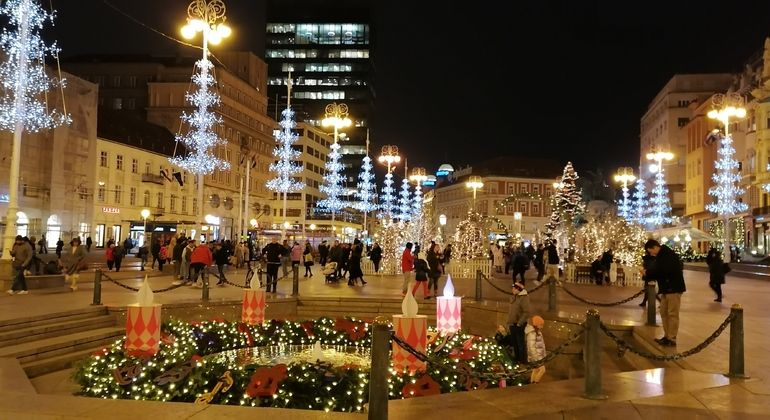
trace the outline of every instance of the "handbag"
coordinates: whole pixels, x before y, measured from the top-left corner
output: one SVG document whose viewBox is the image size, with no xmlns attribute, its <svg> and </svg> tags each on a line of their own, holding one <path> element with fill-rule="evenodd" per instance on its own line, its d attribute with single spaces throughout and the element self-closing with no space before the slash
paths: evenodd
<svg viewBox="0 0 770 420">
<path fill-rule="evenodd" d="M 307 262 L 313 262 L 313 258 L 312 254 L 308 253 L 309 254 L 304 254 L 304 261 Z"/>
</svg>

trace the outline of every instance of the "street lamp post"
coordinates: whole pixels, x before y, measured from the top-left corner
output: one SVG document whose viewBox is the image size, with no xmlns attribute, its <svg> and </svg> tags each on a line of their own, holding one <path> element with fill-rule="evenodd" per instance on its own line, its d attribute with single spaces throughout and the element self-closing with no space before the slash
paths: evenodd
<svg viewBox="0 0 770 420">
<path fill-rule="evenodd" d="M 736 93 L 732 93 L 727 95 L 717 94 L 713 96 L 712 101 L 714 108 L 707 113 L 708 118 L 720 121 L 724 127 L 724 137 L 721 142 L 729 142 L 722 145 L 726 147 L 729 146 L 730 139 L 729 128 L 730 118 L 740 119 L 745 118 L 747 112 L 743 105 L 744 103 L 743 97 Z M 730 234 L 729 223 L 730 217 L 734 212 L 735 208 L 731 206 L 720 206 L 718 201 L 716 207 L 722 210 L 720 215 L 723 217 L 723 248 L 724 258 L 731 258 L 730 249 Z M 732 167 L 727 169 L 732 171 Z"/>
<path fill-rule="evenodd" d="M 650 218 L 652 224 L 659 225 L 670 222 L 670 217 L 665 214 L 668 211 L 670 211 L 670 206 L 667 201 L 667 190 L 665 186 L 664 171 L 664 161 L 671 161 L 674 157 L 674 153 L 663 151 L 660 149 L 653 149 L 653 152 L 647 153 L 646 158 L 654 162 L 650 167 L 651 172 L 656 173 L 654 185 L 652 191 L 652 196 L 651 200 L 652 208 L 652 214 Z"/>
<path fill-rule="evenodd" d="M 398 147 L 394 145 L 386 145 L 382 147 L 380 156 L 378 157 L 378 161 L 382 164 L 386 165 L 387 171 L 384 182 L 385 186 L 383 189 L 384 198 L 390 198 L 381 204 L 385 206 L 381 209 L 384 210 L 388 217 L 392 217 L 393 198 L 392 194 L 394 191 L 392 187 L 393 181 L 393 177 L 392 172 L 394 168 L 401 160 Z"/>
<path fill-rule="evenodd" d="M 147 241 L 146 242 L 146 237 L 147 219 L 150 215 L 151 214 L 150 210 L 145 208 L 140 213 L 142 217 L 144 222 L 143 235 L 142 240 L 143 238 L 143 245 L 145 245 Z"/>
<path fill-rule="evenodd" d="M 479 176 L 470 176 L 466 183 L 466 187 L 473 190 L 473 211 L 476 211 L 476 202 L 477 190 L 483 187 L 484 185 L 482 178 Z"/>
<path fill-rule="evenodd" d="M 522 235 L 522 213 L 520 212 L 514 212 L 514 220 L 516 228 L 516 234 L 517 240 L 520 240 Z"/>
<path fill-rule="evenodd" d="M 442 242 L 444 241 L 444 230 L 447 223 L 447 217 L 445 214 L 441 214 L 440 216 L 439 214 L 440 235 Z"/>
<path fill-rule="evenodd" d="M 352 121 L 349 117 L 348 105 L 342 103 L 338 104 L 335 102 L 326 106 L 325 111 L 325 116 L 322 122 L 322 126 L 329 126 L 333 127 L 333 141 L 336 146 L 338 143 L 339 129 L 348 127 L 352 125 Z M 332 225 L 334 225 L 336 211 L 332 208 Z M 284 202 L 286 201 L 286 196 L 284 193 Z M 284 203 L 284 209 L 286 207 Z"/>
<path fill-rule="evenodd" d="M 620 182 L 622 185 L 623 200 L 619 212 L 621 217 L 627 220 L 630 218 L 629 193 L 628 184 L 634 182 L 636 178 L 633 172 L 633 169 L 629 167 L 622 167 L 614 177 L 615 182 Z"/>
</svg>

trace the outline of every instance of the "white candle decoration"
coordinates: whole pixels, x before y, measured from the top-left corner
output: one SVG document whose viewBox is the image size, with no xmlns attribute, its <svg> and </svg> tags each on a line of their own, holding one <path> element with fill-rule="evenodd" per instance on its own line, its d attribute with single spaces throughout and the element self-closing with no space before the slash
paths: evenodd
<svg viewBox="0 0 770 420">
<path fill-rule="evenodd" d="M 418 310 L 418 305 L 412 293 L 411 288 L 407 288 L 407 292 L 402 302 L 402 315 L 405 317 L 416 317 Z"/>
<path fill-rule="evenodd" d="M 151 288 L 149 283 L 148 276 L 146 275 L 143 283 L 140 287 L 137 293 L 137 302 L 139 306 L 143 306 L 145 307 L 152 306 L 154 302 L 154 294 Z"/>
<path fill-rule="evenodd" d="M 443 296 L 446 297 L 454 297 L 454 289 L 450 275 L 447 275 L 447 281 L 443 290 Z"/>
</svg>

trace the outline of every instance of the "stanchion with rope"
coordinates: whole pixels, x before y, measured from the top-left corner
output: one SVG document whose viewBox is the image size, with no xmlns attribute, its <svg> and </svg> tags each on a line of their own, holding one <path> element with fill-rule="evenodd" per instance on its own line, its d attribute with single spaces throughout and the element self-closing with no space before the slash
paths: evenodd
<svg viewBox="0 0 770 420">
<path fill-rule="evenodd" d="M 602 389 L 601 364 L 601 349 L 599 341 L 599 335 L 601 323 L 599 313 L 596 309 L 589 309 L 586 314 L 585 328 L 584 357 L 584 375 L 585 377 L 584 398 L 598 400 L 608 398 Z"/>
<path fill-rule="evenodd" d="M 733 378 L 749 378 L 745 375 L 744 364 L 744 339 L 743 316 L 743 309 L 741 305 L 735 304 L 731 308 L 731 314 L 732 320 L 730 326 L 730 338 L 729 371 L 727 376 Z"/>
<path fill-rule="evenodd" d="M 138 292 L 139 288 L 127 285 L 120 282 L 114 279 L 105 273 L 98 269 L 99 276 L 99 280 L 100 284 L 102 279 L 106 279 L 114 284 L 123 288 L 131 291 Z M 171 286 L 157 290 L 153 289 L 153 293 L 161 293 L 179 288 L 185 285 L 183 284 L 172 284 Z M 96 281 L 96 275 L 95 277 L 95 283 Z M 101 292 L 101 286 L 99 288 Z"/>
<path fill-rule="evenodd" d="M 101 305 L 101 288 L 102 270 L 97 268 L 94 274 L 94 280 L 93 299 L 91 305 Z"/>
<path fill-rule="evenodd" d="M 562 284 L 562 289 L 569 295 L 577 300 L 590 305 L 595 306 L 605 307 L 614 306 L 620 305 L 631 301 L 637 298 L 646 292 L 646 288 L 643 288 L 632 296 L 616 302 L 601 302 L 591 301 L 587 299 L 581 297 L 577 295 L 572 292 Z"/>
<path fill-rule="evenodd" d="M 657 298 L 656 293 L 656 284 L 652 281 L 648 281 L 646 284 L 647 313 L 647 320 L 646 325 L 650 326 L 654 326 L 657 324 L 656 319 L 657 318 L 656 309 Z"/>
<path fill-rule="evenodd" d="M 548 286 L 548 312 L 556 312 L 557 308 L 556 286 L 557 280 L 554 276 L 550 276 L 547 280 Z"/>
<path fill-rule="evenodd" d="M 387 318 L 383 316 L 378 316 L 375 320 L 372 327 L 371 364 L 369 386 L 369 395 L 368 420 L 386 420 L 388 417 L 388 409 L 389 391 L 388 387 L 390 339 L 392 332 Z"/>
</svg>

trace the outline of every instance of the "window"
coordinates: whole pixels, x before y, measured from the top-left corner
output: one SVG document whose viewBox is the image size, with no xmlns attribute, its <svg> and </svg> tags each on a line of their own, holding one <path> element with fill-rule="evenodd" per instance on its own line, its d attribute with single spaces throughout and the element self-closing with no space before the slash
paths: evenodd
<svg viewBox="0 0 770 420">
<path fill-rule="evenodd" d="M 172 194 L 170 198 L 170 212 L 175 212 L 176 206 L 177 195 Z"/>
<path fill-rule="evenodd" d="M 115 87 L 120 87 L 121 83 L 121 76 L 117 75 L 118 76 L 113 76 L 112 81 L 112 86 Z"/>
<path fill-rule="evenodd" d="M 119 170 L 123 170 L 123 155 L 120 155 L 120 154 L 116 156 L 116 169 Z"/>
<path fill-rule="evenodd" d="M 197 198 L 193 198 L 192 203 L 192 210 L 193 214 L 197 215 L 198 213 L 198 205 Z"/>
<path fill-rule="evenodd" d="M 147 190 L 146 189 L 143 195 L 143 204 L 145 207 L 149 207 L 150 205 L 150 192 Z"/>
<path fill-rule="evenodd" d="M 121 185 L 117 185 L 115 186 L 114 195 L 114 202 L 115 204 L 119 204 L 121 203 L 122 195 L 122 187 Z"/>
<path fill-rule="evenodd" d="M 135 76 L 129 76 L 128 79 L 128 86 L 134 88 L 132 87 L 136 87 L 137 79 L 137 77 Z"/>
<path fill-rule="evenodd" d="M 145 169 L 144 173 L 146 174 L 150 174 L 151 172 L 151 161 L 150 163 L 149 161 L 145 163 Z"/>
<path fill-rule="evenodd" d="M 685 117 L 686 118 L 678 118 L 677 121 L 677 125 L 680 129 L 681 128 L 687 125 L 689 121 L 689 119 Z"/>
<path fill-rule="evenodd" d="M 136 99 L 134 98 L 128 98 L 126 101 L 126 109 L 133 110 L 136 108 Z"/>
<path fill-rule="evenodd" d="M 122 98 L 113 98 L 112 107 L 115 110 L 121 110 L 122 108 Z"/>
<path fill-rule="evenodd" d="M 104 202 L 105 200 L 105 196 L 106 190 L 104 185 L 100 185 L 98 189 L 98 201 L 100 202 Z"/>
<path fill-rule="evenodd" d="M 101 151 L 100 154 L 100 166 L 106 168 L 108 165 L 108 155 L 106 151 Z"/>
<path fill-rule="evenodd" d="M 132 206 L 135 206 L 136 204 L 136 199 L 137 191 L 135 187 L 131 187 L 130 190 L 129 204 Z"/>
<path fill-rule="evenodd" d="M 157 195 L 157 203 L 156 207 L 160 209 L 164 208 L 163 207 L 163 194 L 162 192 L 158 192 Z"/>
<path fill-rule="evenodd" d="M 132 158 L 132 173 L 136 174 L 137 172 L 138 174 L 138 160 L 134 158 L 133 160 Z"/>
<path fill-rule="evenodd" d="M 186 214 L 187 210 L 187 198 L 186 196 L 182 196 L 181 203 L 181 212 L 182 214 Z"/>
</svg>

